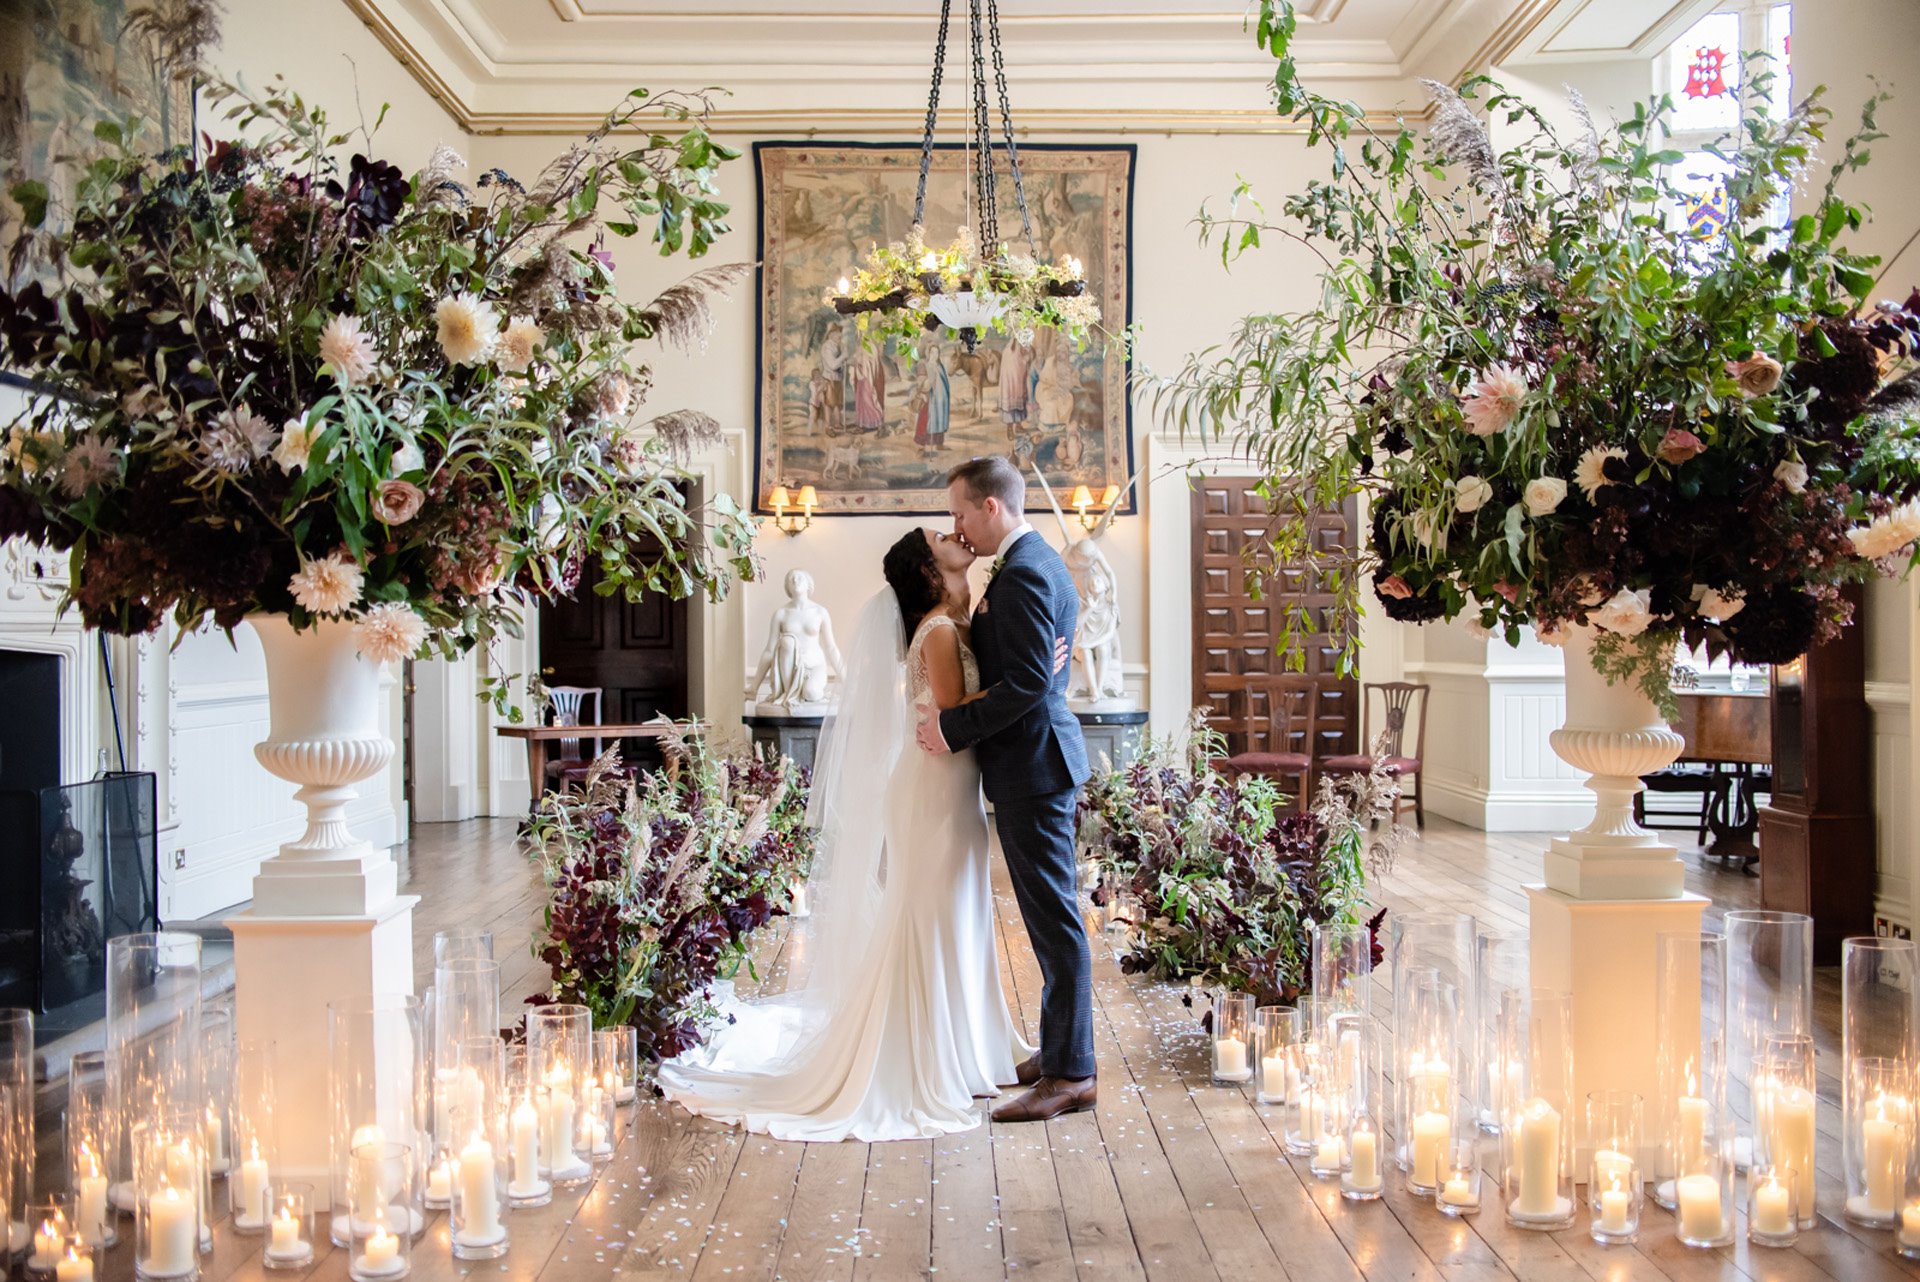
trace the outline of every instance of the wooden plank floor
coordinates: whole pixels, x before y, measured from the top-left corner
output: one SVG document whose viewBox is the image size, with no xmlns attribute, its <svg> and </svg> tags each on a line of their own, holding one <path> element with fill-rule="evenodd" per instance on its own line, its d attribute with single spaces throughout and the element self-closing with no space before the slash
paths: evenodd
<svg viewBox="0 0 1920 1282">
<path fill-rule="evenodd" d="M 1891 1237 L 1838 1223 L 1837 975 L 1819 974 L 1818 1016 L 1822 1026 L 1821 1225 L 1790 1250 L 1691 1251 L 1674 1241 L 1672 1217 L 1650 1204 L 1638 1246 L 1602 1249 L 1586 1238 L 1584 1215 L 1574 1229 L 1547 1235 L 1507 1229 L 1494 1188 L 1478 1218 L 1451 1222 L 1389 1183 L 1390 1195 L 1375 1204 L 1350 1204 L 1279 1146 L 1280 1116 L 1242 1091 L 1209 1084 L 1203 1039 L 1180 990 L 1122 975 L 1105 944 L 1095 941 L 1096 1033 L 1102 1091 L 1097 1111 L 1040 1125 L 992 1127 L 927 1143 L 801 1145 L 744 1134 L 652 1101 L 632 1110 L 615 1156 L 591 1187 L 508 1218 L 514 1244 L 505 1260 L 470 1266 L 450 1261 L 444 1217 L 436 1219 L 415 1254 L 415 1277 L 438 1280 L 474 1273 L 557 1282 L 618 1277 L 728 1279 L 1091 1278 L 1474 1282 L 1517 1277 L 1531 1282 L 1876 1279 L 1920 1279 L 1920 1267 L 1892 1256 Z M 536 874 L 514 847 L 511 821 L 420 826 L 404 863 L 405 890 L 423 895 L 415 917 L 417 970 L 424 984 L 435 930 L 454 923 L 490 926 L 510 1000 L 526 996 L 544 979 L 525 942 L 540 903 Z M 1524 883 L 1539 878 L 1543 837 L 1472 832 L 1437 820 L 1374 894 L 1389 909 L 1458 907 L 1524 932 Z M 997 856 L 996 899 L 1005 982 L 1016 1013 L 1033 1029 L 1040 981 Z M 1688 883 L 1723 911 L 1755 900 L 1754 879 L 1693 859 Z M 804 935 L 771 930 L 762 941 L 756 969 L 773 990 L 804 964 Z M 234 1238 L 221 1226 L 208 1282 L 261 1279 L 256 1239 Z M 345 1261 L 337 1250 L 321 1257 L 307 1275 L 322 1282 L 346 1278 Z M 106 1276 L 132 1277 L 126 1246 L 116 1250 Z"/>
</svg>

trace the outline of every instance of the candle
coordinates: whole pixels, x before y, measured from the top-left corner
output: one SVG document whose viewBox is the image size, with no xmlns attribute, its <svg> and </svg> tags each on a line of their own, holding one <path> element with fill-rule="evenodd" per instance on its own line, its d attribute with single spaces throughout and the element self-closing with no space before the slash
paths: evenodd
<svg viewBox="0 0 1920 1282">
<path fill-rule="evenodd" d="M 89 1156 L 83 1157 L 84 1168 L 92 1173 L 82 1175 L 77 1182 L 78 1193 L 76 1237 L 88 1245 L 104 1245 L 109 1234 L 108 1180 L 99 1172 L 98 1163 Z"/>
<path fill-rule="evenodd" d="M 177 1187 L 190 1189 L 199 1187 L 197 1154 L 190 1138 L 183 1138 L 167 1147 L 165 1155 L 165 1178 L 167 1183 Z"/>
<path fill-rule="evenodd" d="M 43 1219 L 33 1234 L 33 1248 L 28 1267 L 36 1271 L 45 1272 L 54 1270 L 65 1247 L 64 1232 L 50 1219 Z"/>
<path fill-rule="evenodd" d="M 1790 1190 L 1776 1177 L 1769 1176 L 1764 1184 L 1755 1190 L 1752 1228 L 1755 1232 L 1772 1236 L 1784 1236 L 1793 1230 Z"/>
<path fill-rule="evenodd" d="M 1449 1063 L 1439 1056 L 1425 1057 L 1416 1055 L 1413 1061 L 1410 1077 L 1413 1089 L 1413 1104 L 1415 1109 L 1422 1112 L 1447 1112 L 1451 1088 Z"/>
<path fill-rule="evenodd" d="M 1440 1184 L 1444 1160 L 1451 1137 L 1450 1117 L 1445 1113 L 1428 1111 L 1416 1115 L 1413 1120 L 1413 1143 L 1411 1179 L 1414 1184 L 1430 1189 Z"/>
<path fill-rule="evenodd" d="M 617 1103 L 629 1103 L 635 1098 L 635 1086 L 626 1073 L 624 1063 L 617 1068 L 615 1098 Z"/>
<path fill-rule="evenodd" d="M 1624 1189 L 1616 1186 L 1605 1190 L 1600 1195 L 1600 1214 L 1599 1227 L 1602 1232 L 1619 1234 L 1629 1232 L 1629 1215 L 1631 1204 L 1631 1195 Z"/>
<path fill-rule="evenodd" d="M 1678 1105 L 1676 1152 L 1680 1174 L 1697 1173 L 1708 1160 L 1705 1137 L 1708 1105 L 1704 1098 L 1688 1094 L 1679 1098 Z"/>
<path fill-rule="evenodd" d="M 349 1209 L 355 1217 L 364 1219 L 386 1203 L 382 1174 L 383 1162 L 350 1162 L 355 1183 L 351 1191 L 352 1203 Z M 384 1129 L 378 1123 L 359 1126 L 352 1134 L 349 1147 L 349 1154 L 365 1145 L 385 1145 Z"/>
<path fill-rule="evenodd" d="M 426 1197 L 433 1202 L 444 1204 L 451 1199 L 451 1159 L 434 1164 L 429 1173 Z"/>
<path fill-rule="evenodd" d="M 197 1240 L 197 1207 L 193 1197 L 183 1195 L 181 1189 L 170 1184 L 152 1197 L 149 1206 L 149 1230 L 145 1273 L 162 1276 L 182 1275 L 192 1271 L 196 1262 Z"/>
<path fill-rule="evenodd" d="M 238 1182 L 236 1210 L 234 1216 L 236 1225 L 258 1229 L 267 1216 L 269 1173 L 267 1161 L 259 1156 L 257 1140 L 250 1145 L 250 1157 L 241 1163 Z"/>
<path fill-rule="evenodd" d="M 1520 1119 L 1520 1135 L 1514 1160 L 1520 1168 L 1519 1190 L 1515 1209 L 1523 1215 L 1550 1216 L 1559 1212 L 1560 1144 L 1561 1116 L 1546 1100 L 1535 1098 Z"/>
<path fill-rule="evenodd" d="M 1896 1236 L 1897 1245 L 1904 1247 L 1920 1247 L 1920 1203 L 1912 1203 L 1901 1210 L 1900 1224 Z"/>
<path fill-rule="evenodd" d="M 790 905 L 789 915 L 795 918 L 805 918 L 810 916 L 810 911 L 806 886 L 801 883 L 794 883 L 790 890 Z"/>
<path fill-rule="evenodd" d="M 1295 1098 L 1299 1101 L 1299 1137 L 1304 1140 L 1317 1135 L 1323 1128 L 1323 1107 L 1318 1092 L 1310 1085 L 1301 1088 Z"/>
<path fill-rule="evenodd" d="M 545 1165 L 552 1170 L 562 1170 L 572 1166 L 575 1104 L 570 1085 L 554 1085 L 555 1079 L 550 1077 L 548 1089 L 540 1104 L 542 1126 L 541 1147 Z"/>
<path fill-rule="evenodd" d="M 1349 1185 L 1357 1191 L 1372 1191 L 1380 1187 L 1382 1182 L 1378 1154 L 1378 1137 L 1372 1130 L 1357 1128 L 1351 1134 L 1351 1172 L 1349 1178 Z"/>
<path fill-rule="evenodd" d="M 1680 1178 L 1675 1185 L 1681 1238 L 1697 1241 L 1711 1241 L 1720 1238 L 1724 1231 L 1720 1183 L 1714 1176 L 1707 1174 L 1692 1174 Z"/>
<path fill-rule="evenodd" d="M 301 1223 L 294 1215 L 290 1198 L 289 1203 L 281 1208 L 272 1223 L 268 1254 L 274 1258 L 284 1260 L 304 1258 L 311 1250 L 300 1235 Z"/>
<path fill-rule="evenodd" d="M 365 1240 L 363 1252 L 355 1262 L 356 1268 L 362 1272 L 372 1274 L 398 1273 L 404 1264 L 399 1257 L 399 1241 L 383 1224 L 376 1226 L 373 1234 Z"/>
<path fill-rule="evenodd" d="M 1602 1188 L 1627 1188 L 1632 1181 L 1634 1170 L 1634 1159 L 1625 1153 L 1609 1149 L 1596 1150 L 1593 1156 L 1594 1178 L 1597 1185 Z"/>
<path fill-rule="evenodd" d="M 1442 1203 L 1453 1206 L 1468 1206 L 1474 1202 L 1470 1179 L 1465 1171 L 1456 1171 L 1445 1182 L 1441 1192 Z"/>
<path fill-rule="evenodd" d="M 223 1174 L 229 1171 L 231 1166 L 231 1156 L 227 1147 L 226 1131 L 223 1121 L 213 1105 L 209 1105 L 206 1112 L 205 1135 L 205 1146 L 209 1159 L 211 1171 L 215 1174 Z"/>
<path fill-rule="evenodd" d="M 1287 1097 L 1287 1061 L 1284 1054 L 1277 1054 L 1261 1058 L 1261 1079 L 1260 1091 L 1272 1101 L 1283 1102 Z"/>
<path fill-rule="evenodd" d="M 1250 1075 L 1247 1047 L 1244 1041 L 1237 1037 L 1229 1036 L 1215 1040 L 1215 1076 L 1227 1080 L 1246 1080 Z"/>
<path fill-rule="evenodd" d="M 56 1282 L 92 1282 L 94 1275 L 94 1267 L 91 1259 L 81 1257 L 74 1248 L 69 1247 L 65 1256 L 56 1263 Z"/>
<path fill-rule="evenodd" d="M 1887 1102 L 1883 1097 L 1875 1100 L 1875 1115 L 1866 1119 L 1862 1124 L 1867 1213 L 1874 1217 L 1890 1218 L 1894 1215 L 1906 1173 L 1905 1126 L 1886 1117 Z"/>
<path fill-rule="evenodd" d="M 1325 1136 L 1319 1139 L 1313 1166 L 1321 1170 L 1337 1170 L 1344 1164 L 1343 1142 L 1336 1136 Z"/>
<path fill-rule="evenodd" d="M 476 1137 L 461 1150 L 458 1159 L 458 1182 L 462 1223 L 461 1236 L 474 1243 L 491 1242 L 500 1231 L 494 1148 L 486 1139 Z"/>
<path fill-rule="evenodd" d="M 523 1096 L 511 1116 L 511 1145 L 512 1179 L 510 1190 L 515 1196 L 531 1196 L 539 1191 L 538 1169 L 538 1134 L 539 1118 L 531 1101 Z"/>
<path fill-rule="evenodd" d="M 1811 1091 L 1801 1087 L 1780 1087 L 1772 1093 L 1769 1111 L 1768 1160 L 1777 1168 L 1796 1172 L 1804 1188 L 1815 1176 L 1815 1100 Z"/>
</svg>

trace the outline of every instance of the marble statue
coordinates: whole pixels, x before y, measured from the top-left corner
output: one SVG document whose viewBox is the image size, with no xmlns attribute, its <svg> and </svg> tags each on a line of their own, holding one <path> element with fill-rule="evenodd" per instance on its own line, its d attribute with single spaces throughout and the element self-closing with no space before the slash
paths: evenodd
<svg viewBox="0 0 1920 1282">
<path fill-rule="evenodd" d="M 1101 547 L 1102 538 L 1110 528 L 1117 506 L 1103 514 L 1092 528 L 1077 539 L 1045 478 L 1036 466 L 1034 470 L 1059 522 L 1065 547 L 1063 558 L 1079 592 L 1080 604 L 1072 656 L 1074 669 L 1068 692 L 1069 700 L 1088 708 L 1110 709 L 1133 706 L 1127 701 L 1119 633 L 1121 617 L 1117 578 Z"/>
<path fill-rule="evenodd" d="M 830 678 L 841 676 L 841 660 L 827 610 L 812 599 L 813 579 L 807 571 L 795 569 L 785 577 L 788 601 L 773 613 L 766 647 L 749 692 L 761 707 L 778 707 L 790 712 L 822 709 L 826 706 Z"/>
</svg>

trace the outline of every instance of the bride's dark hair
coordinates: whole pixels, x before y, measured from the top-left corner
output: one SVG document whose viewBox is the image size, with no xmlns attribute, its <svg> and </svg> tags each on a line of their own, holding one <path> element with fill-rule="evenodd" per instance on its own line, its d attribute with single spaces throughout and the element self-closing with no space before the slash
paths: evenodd
<svg viewBox="0 0 1920 1282">
<path fill-rule="evenodd" d="M 929 542 L 923 530 L 914 527 L 889 548 L 883 559 L 883 576 L 895 594 L 901 610 L 906 637 L 910 641 L 927 615 L 945 602 L 946 590 Z"/>
</svg>

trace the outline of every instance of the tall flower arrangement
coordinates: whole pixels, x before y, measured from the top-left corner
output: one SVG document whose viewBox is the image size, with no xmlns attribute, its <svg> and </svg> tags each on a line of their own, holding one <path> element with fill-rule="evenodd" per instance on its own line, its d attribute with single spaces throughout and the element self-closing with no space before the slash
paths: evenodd
<svg viewBox="0 0 1920 1282">
<path fill-rule="evenodd" d="M 643 1062 L 669 1058 L 699 1045 L 715 1018 L 714 983 L 732 977 L 746 961 L 754 932 L 788 909 L 790 887 L 805 876 L 812 858 L 812 834 L 804 825 L 809 784 L 806 771 L 785 757 L 717 756 L 697 736 L 669 743 L 677 770 L 647 774 L 634 784 L 607 767 L 617 763 L 616 753 L 596 765 L 584 789 L 544 797 L 529 836 L 533 855 L 543 869 L 549 897 L 533 950 L 551 969 L 553 983 L 541 999 L 585 1004 L 598 1026 L 630 1024 L 638 1029 Z"/>
<path fill-rule="evenodd" d="M 1672 647 L 1681 639 L 1753 664 L 1789 661 L 1848 621 L 1841 586 L 1914 555 L 1918 387 L 1910 373 L 1920 332 L 1920 296 L 1867 307 L 1875 262 L 1843 247 L 1864 214 L 1839 194 L 1845 175 L 1867 163 L 1879 98 L 1867 103 L 1851 136 L 1830 138 L 1832 115 L 1817 90 L 1783 119 L 1770 113 L 1767 62 L 1749 61 L 1737 128 L 1709 150 L 1724 171 L 1725 229 L 1700 235 L 1685 216 L 1693 180 L 1686 157 L 1666 144 L 1673 102 L 1658 98 L 1603 130 L 1574 96 L 1570 130 L 1484 78 L 1455 89 L 1431 83 L 1432 136 L 1371 127 L 1356 107 L 1319 97 L 1299 84 L 1289 52 L 1295 17 L 1285 0 L 1262 0 L 1257 35 L 1277 58 L 1276 102 L 1332 153 L 1331 172 L 1268 214 L 1243 184 L 1228 210 L 1203 211 L 1202 224 L 1228 261 L 1276 237 L 1298 242 L 1321 261 L 1321 300 L 1311 311 L 1247 316 L 1223 346 L 1198 354 L 1157 389 L 1159 409 L 1184 429 L 1233 437 L 1270 471 L 1283 514 L 1255 571 L 1308 561 L 1335 592 L 1347 637 L 1367 578 L 1389 617 L 1416 622 L 1459 616 L 1514 643 L 1527 625 L 1552 642 L 1576 625 L 1596 629 L 1595 666 L 1664 699 Z M 1329 552 L 1312 544 L 1301 516 L 1359 493 L 1371 499 L 1371 536 L 1360 547 Z M 1502 122 L 1511 141 L 1497 147 L 1480 116 Z M 1782 220 L 1790 191 L 1809 212 Z"/>
<path fill-rule="evenodd" d="M 498 169 L 473 174 L 444 146 L 413 176 L 375 155 L 372 129 L 345 130 L 284 84 L 255 95 L 198 69 L 196 54 L 211 30 L 155 36 L 235 138 L 150 156 L 137 118 L 98 122 L 95 152 L 71 160 L 72 199 L 58 203 L 36 182 L 13 188 L 31 229 L 13 249 L 0 306 L 0 354 L 34 385 L 0 452 L 0 536 L 38 540 L 71 556 L 70 600 L 88 624 L 123 634 L 208 621 L 230 628 L 253 611 L 286 613 L 299 628 L 327 618 L 355 621 L 364 653 L 378 659 L 465 648 L 515 624 L 519 604 L 571 590 L 590 555 L 609 591 L 724 592 L 730 575 L 753 573 L 752 524 L 725 495 L 693 505 L 675 456 L 718 431 L 710 417 L 684 412 L 642 420 L 648 375 L 633 346 L 649 338 L 686 342 L 704 336 L 707 297 L 742 278 L 745 267 L 712 268 L 646 306 L 619 297 L 606 238 L 649 237 L 662 254 L 702 255 L 728 227 L 713 175 L 734 154 L 704 131 L 704 99 L 637 92 L 528 184 Z"/>
<path fill-rule="evenodd" d="M 1134 922 L 1121 969 L 1168 980 L 1201 980 L 1257 994 L 1262 1002 L 1288 1002 L 1311 986 L 1309 923 L 1377 924 L 1382 913 L 1367 919 L 1367 879 L 1387 870 L 1403 833 L 1391 823 L 1396 784 L 1384 771 L 1325 783 L 1309 812 L 1289 814 L 1278 788 L 1264 777 L 1224 775 L 1214 767 L 1225 746 L 1198 709 L 1181 739 L 1151 741 L 1130 765 L 1090 779 L 1080 804 L 1081 840 L 1102 873 L 1095 901 L 1103 905 L 1124 891 L 1140 902 L 1142 921 Z M 1373 826 L 1384 819 L 1386 835 L 1375 837 Z"/>
</svg>

